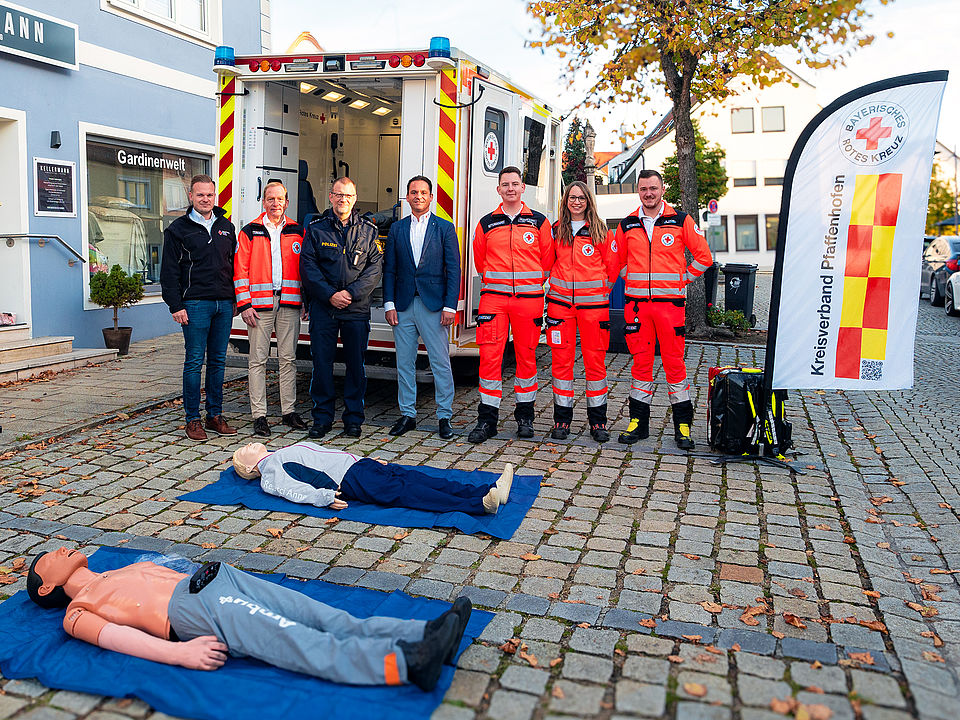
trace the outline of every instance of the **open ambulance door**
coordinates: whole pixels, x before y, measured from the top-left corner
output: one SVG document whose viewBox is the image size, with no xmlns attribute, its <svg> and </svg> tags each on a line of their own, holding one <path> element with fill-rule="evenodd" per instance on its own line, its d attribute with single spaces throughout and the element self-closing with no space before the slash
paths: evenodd
<svg viewBox="0 0 960 720">
<path fill-rule="evenodd" d="M 243 131 L 238 212 L 232 220 L 238 229 L 258 216 L 262 211 L 262 195 L 264 186 L 271 179 L 281 179 L 288 190 L 289 204 L 286 215 L 297 218 L 300 106 L 300 94 L 297 88 L 281 82 L 252 82 L 247 84 L 250 95 L 244 99 L 241 127 Z"/>
<path fill-rule="evenodd" d="M 502 202 L 496 191 L 499 171 L 505 166 L 521 164 L 521 149 L 520 98 L 514 93 L 475 77 L 473 81 L 472 96 L 475 101 L 471 109 L 470 129 L 467 228 L 468 239 L 466 304 L 464 321 L 465 327 L 475 327 L 480 295 L 480 280 L 473 263 L 473 234 L 479 219 L 496 208 Z"/>
</svg>

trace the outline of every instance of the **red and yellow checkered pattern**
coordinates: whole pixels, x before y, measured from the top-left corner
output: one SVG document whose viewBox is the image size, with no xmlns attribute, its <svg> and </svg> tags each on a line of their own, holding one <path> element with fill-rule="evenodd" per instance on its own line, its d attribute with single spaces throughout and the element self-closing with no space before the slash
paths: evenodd
<svg viewBox="0 0 960 720">
<path fill-rule="evenodd" d="M 219 83 L 220 94 L 219 101 L 218 166 L 218 205 L 224 209 L 228 219 L 232 214 L 232 191 L 234 142 L 235 78 L 221 76 Z"/>
<path fill-rule="evenodd" d="M 454 217 L 456 139 L 457 125 L 457 109 L 443 106 L 457 106 L 457 86 L 455 70 L 445 70 L 440 73 L 440 86 L 438 94 L 438 101 L 441 105 L 439 109 L 438 149 L 438 162 L 436 179 L 437 215 L 453 223 Z"/>
<path fill-rule="evenodd" d="M 902 173 L 890 173 L 874 175 L 857 175 L 847 242 L 840 324 L 838 334 L 835 375 L 839 378 L 860 379 L 862 360 L 884 361 L 886 355 L 891 271 L 893 246 L 902 188 Z"/>
</svg>

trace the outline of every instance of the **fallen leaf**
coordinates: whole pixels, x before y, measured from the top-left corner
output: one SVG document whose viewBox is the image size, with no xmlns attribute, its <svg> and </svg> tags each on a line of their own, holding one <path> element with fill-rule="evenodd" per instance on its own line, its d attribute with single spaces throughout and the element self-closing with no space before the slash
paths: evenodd
<svg viewBox="0 0 960 720">
<path fill-rule="evenodd" d="M 932 574 L 937 574 L 946 575 L 960 573 L 960 570 L 947 570 L 939 568 L 933 568 L 928 571 Z"/>
<path fill-rule="evenodd" d="M 591 624 L 587 622 L 582 622 L 577 625 L 577 627 L 582 628 L 590 628 Z"/>
<path fill-rule="evenodd" d="M 526 645 L 523 645 L 519 652 L 518 651 L 517 656 L 524 660 L 532 667 L 537 667 L 538 661 L 535 655 L 526 651 Z"/>
<path fill-rule="evenodd" d="M 830 720 L 833 714 L 832 709 L 825 705 L 821 704 L 811 704 L 807 705 L 801 705 L 798 709 L 802 708 L 806 710 L 806 717 L 810 720 Z M 799 713 L 795 716 L 797 720 L 805 720 Z"/>
<path fill-rule="evenodd" d="M 324 521 L 324 524 L 331 525 L 338 523 L 340 519 L 335 517 L 333 518 L 329 518 Z"/>
<path fill-rule="evenodd" d="M 686 558 L 692 560 L 697 560 L 701 559 L 700 556 L 694 554 L 686 553 L 681 554 Z"/>
<path fill-rule="evenodd" d="M 826 531 L 831 530 L 830 526 L 826 524 L 819 524 L 815 526 L 815 529 L 822 530 Z"/>
<path fill-rule="evenodd" d="M 213 549 L 217 547 L 216 543 L 208 542 L 203 542 L 205 543 L 201 543 L 201 547 L 205 549 Z"/>
<path fill-rule="evenodd" d="M 549 665 L 551 668 L 556 666 L 560 664 L 563 660 L 563 658 L 561 657 L 557 657 L 550 661 Z"/>
<path fill-rule="evenodd" d="M 886 626 L 882 621 L 877 621 L 859 620 L 858 624 L 869 629 L 879 632 L 884 633 L 888 631 Z"/>
<path fill-rule="evenodd" d="M 282 529 L 272 528 L 268 528 L 267 531 L 269 534 L 275 538 L 281 537 L 282 533 Z"/>
<path fill-rule="evenodd" d="M 879 542 L 875 545 L 879 548 L 884 549 L 888 549 L 891 547 L 889 542 Z"/>
<path fill-rule="evenodd" d="M 690 634 L 692 635 L 682 635 L 683 638 L 693 643 L 698 643 L 702 639 L 702 635 L 696 635 Z"/>
<path fill-rule="evenodd" d="M 878 507 L 882 505 L 893 501 L 891 497 L 887 496 L 882 496 L 880 497 L 870 498 L 870 501 L 873 505 Z"/>
<path fill-rule="evenodd" d="M 783 639 L 785 636 L 785 634 L 779 631 L 774 630 L 770 632 L 775 638 L 779 639 Z"/>
<path fill-rule="evenodd" d="M 409 535 L 410 533 L 406 531 L 402 531 L 394 535 L 393 538 L 396 542 L 403 539 Z"/>
<path fill-rule="evenodd" d="M 533 553 L 527 553 L 520 555 L 521 559 L 529 561 L 533 561 L 541 559 L 541 556 Z"/>
<path fill-rule="evenodd" d="M 517 638 L 511 638 L 498 647 L 499 649 L 508 654 L 512 655 L 516 653 L 519 648 L 520 644 L 520 640 Z"/>
<path fill-rule="evenodd" d="M 942 647 L 944 643 L 940 637 L 936 633 L 932 631 L 923 631 L 919 634 L 923 637 L 932 638 L 935 647 Z"/>
<path fill-rule="evenodd" d="M 945 509 L 952 509 L 951 505 L 945 502 L 941 502 L 940 504 L 939 502 L 939 507 Z"/>
<path fill-rule="evenodd" d="M 703 649 L 708 652 L 713 654 L 720 655 L 725 654 L 725 651 L 712 645 L 706 645 Z"/>
<path fill-rule="evenodd" d="M 944 659 L 940 654 L 930 650 L 924 650 L 922 653 L 922 658 L 930 662 L 946 663 Z"/>
<path fill-rule="evenodd" d="M 919 613 L 924 617 L 932 617 L 936 616 L 940 613 L 936 608 L 925 606 L 915 602 L 905 601 L 905 605 Z"/>
<path fill-rule="evenodd" d="M 739 643 L 735 643 L 731 646 L 731 650 L 735 652 L 739 652 L 741 649 L 741 647 Z"/>
<path fill-rule="evenodd" d="M 848 655 L 851 660 L 868 665 L 874 665 L 875 663 L 874 659 L 870 652 L 865 651 L 863 652 L 849 652 Z"/>
<path fill-rule="evenodd" d="M 817 686 L 807 686 L 806 690 L 815 694 L 819 694 L 821 695 L 825 694 L 824 690 Z"/>
<path fill-rule="evenodd" d="M 15 583 L 19 578 L 11 574 L 0 574 L 0 585 L 7 585 Z"/>
<path fill-rule="evenodd" d="M 807 599 L 808 597 L 806 593 L 802 589 L 798 588 L 792 588 L 788 590 L 789 594 L 800 599 Z"/>
<path fill-rule="evenodd" d="M 638 624 L 644 627 L 649 628 L 656 628 L 656 621 L 651 618 L 649 619 L 643 619 L 637 622 Z"/>
<path fill-rule="evenodd" d="M 772 711 L 783 715 L 788 715 L 797 707 L 797 703 L 796 699 L 792 697 L 785 698 L 787 699 L 772 698 L 770 702 L 770 707 Z"/>
<path fill-rule="evenodd" d="M 807 626 L 799 617 L 794 614 L 783 612 L 783 617 L 786 623 L 790 625 L 804 630 Z"/>
<path fill-rule="evenodd" d="M 707 688 L 700 683 L 688 682 L 683 684 L 683 690 L 690 695 L 697 698 L 704 697 L 707 693 Z"/>
<path fill-rule="evenodd" d="M 816 660 L 809 666 L 813 669 L 822 669 L 823 665 L 820 660 Z"/>
<path fill-rule="evenodd" d="M 680 664 L 684 662 L 683 658 L 677 655 L 668 655 L 667 658 L 669 662 L 676 664 Z"/>
<path fill-rule="evenodd" d="M 646 573 L 646 572 L 645 568 L 635 568 L 631 573 L 631 574 L 636 575 L 641 575 Z"/>
<path fill-rule="evenodd" d="M 710 613 L 719 613 L 723 611 L 722 605 L 714 602 L 704 601 L 700 603 L 702 608 L 706 611 Z"/>
<path fill-rule="evenodd" d="M 871 590 L 862 590 L 862 594 L 869 597 L 874 598 L 880 598 L 882 594 L 877 591 Z"/>
<path fill-rule="evenodd" d="M 559 699 L 564 699 L 565 695 L 562 689 L 559 685 L 555 685 L 551 692 L 552 696 Z"/>
</svg>

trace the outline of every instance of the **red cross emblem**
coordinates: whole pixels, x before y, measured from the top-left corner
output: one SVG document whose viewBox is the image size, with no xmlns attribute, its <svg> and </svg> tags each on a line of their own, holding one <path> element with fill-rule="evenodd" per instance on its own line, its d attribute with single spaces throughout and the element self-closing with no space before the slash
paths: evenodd
<svg viewBox="0 0 960 720">
<path fill-rule="evenodd" d="M 878 149 L 880 139 L 888 137 L 892 134 L 892 128 L 881 126 L 882 117 L 876 116 L 870 118 L 869 126 L 865 129 L 856 130 L 856 139 L 866 140 L 866 150 L 874 150 Z"/>
<path fill-rule="evenodd" d="M 325 114 L 321 113 L 320 116 L 320 120 L 322 124 L 326 122 L 326 119 Z"/>
<path fill-rule="evenodd" d="M 492 163 L 496 157 L 497 149 L 492 139 L 488 143 L 486 150 L 490 161 Z"/>
</svg>

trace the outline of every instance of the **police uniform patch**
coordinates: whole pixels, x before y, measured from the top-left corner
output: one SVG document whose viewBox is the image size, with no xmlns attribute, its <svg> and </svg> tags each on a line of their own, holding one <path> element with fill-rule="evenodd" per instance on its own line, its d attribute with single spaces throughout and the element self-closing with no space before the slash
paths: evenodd
<svg viewBox="0 0 960 720">
<path fill-rule="evenodd" d="M 522 238 L 524 243 L 531 245 L 535 242 L 536 238 L 536 233 L 528 231 L 523 234 Z"/>
<path fill-rule="evenodd" d="M 584 244 L 582 247 L 582 254 L 587 257 L 591 257 L 595 251 L 593 244 Z"/>
<path fill-rule="evenodd" d="M 669 247 L 674 243 L 675 239 L 672 234 L 663 234 L 661 237 L 661 242 L 664 246 Z"/>
<path fill-rule="evenodd" d="M 294 242 L 292 245 L 292 252 L 298 256 L 301 252 L 302 247 L 300 242 Z"/>
</svg>

